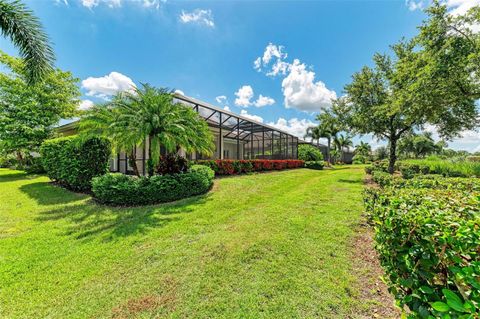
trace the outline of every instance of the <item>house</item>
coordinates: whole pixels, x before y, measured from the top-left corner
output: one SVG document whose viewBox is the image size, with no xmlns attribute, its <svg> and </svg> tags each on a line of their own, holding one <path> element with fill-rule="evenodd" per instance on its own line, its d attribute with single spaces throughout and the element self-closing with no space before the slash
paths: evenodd
<svg viewBox="0 0 480 319">
<path fill-rule="evenodd" d="M 233 113 L 196 99 L 175 93 L 175 101 L 191 106 L 207 123 L 214 137 L 215 150 L 212 156 L 208 157 L 197 154 L 185 154 L 184 150 L 179 151 L 180 155 L 184 156 L 191 160 L 204 159 L 297 159 L 298 138 L 286 132 L 265 124 L 250 119 L 244 116 Z M 129 163 L 128 154 L 121 152 L 113 157 L 110 163 L 110 171 L 125 173 L 133 173 L 132 168 Z M 145 174 L 148 157 L 148 142 L 143 146 L 139 146 L 135 149 L 136 163 L 140 172 Z M 73 122 L 57 128 L 57 132 L 65 136 L 76 134 L 78 122 Z"/>
</svg>

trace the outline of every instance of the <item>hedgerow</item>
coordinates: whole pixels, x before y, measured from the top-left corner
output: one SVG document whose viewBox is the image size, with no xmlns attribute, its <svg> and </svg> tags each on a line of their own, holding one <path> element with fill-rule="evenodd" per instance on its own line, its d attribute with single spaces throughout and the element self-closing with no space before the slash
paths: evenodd
<svg viewBox="0 0 480 319">
<path fill-rule="evenodd" d="M 381 173 L 374 171 L 374 176 L 389 181 L 382 183 L 382 188 L 367 188 L 364 193 L 366 209 L 375 227 L 376 248 L 379 253 L 381 263 L 386 273 L 390 290 L 401 307 L 407 306 L 411 312 L 408 316 L 412 318 L 478 318 L 480 312 L 480 181 L 474 178 L 445 178 L 441 176 L 424 175 L 407 180 L 390 176 L 390 180 Z"/>
<path fill-rule="evenodd" d="M 206 193 L 212 186 L 214 177 L 214 173 L 210 168 L 200 165 L 193 165 L 188 172 L 176 174 L 156 175 L 149 177 L 142 177 L 130 176 L 118 173 L 111 173 L 94 178 L 92 182 L 92 190 L 94 198 L 98 201 L 105 204 L 120 206 L 128 206 L 152 204 L 168 202 Z"/>
<path fill-rule="evenodd" d="M 245 173 L 262 171 L 279 170 L 297 168 L 304 167 L 305 162 L 302 160 L 199 160 L 195 163 L 202 165 L 208 166 L 214 171 L 216 175 L 235 175 Z"/>
<path fill-rule="evenodd" d="M 47 140 L 41 145 L 40 150 L 41 158 L 43 166 L 49 178 L 70 189 L 82 191 L 91 189 L 91 181 L 93 177 L 105 174 L 108 170 L 108 164 L 111 153 L 111 146 L 108 139 L 100 137 L 81 138 L 77 136 L 71 136 Z"/>
</svg>

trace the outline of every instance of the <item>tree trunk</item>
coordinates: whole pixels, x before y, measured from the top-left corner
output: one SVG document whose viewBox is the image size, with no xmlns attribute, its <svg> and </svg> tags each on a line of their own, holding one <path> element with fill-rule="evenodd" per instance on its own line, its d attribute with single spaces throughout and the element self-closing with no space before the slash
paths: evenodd
<svg viewBox="0 0 480 319">
<path fill-rule="evenodd" d="M 151 139 L 150 135 L 148 138 L 148 146 L 149 144 L 148 154 L 147 169 L 149 177 L 154 175 L 154 170 L 152 160 L 151 140 Z"/>
<path fill-rule="evenodd" d="M 129 162 L 130 166 L 132 166 L 134 173 L 136 176 L 140 176 L 140 175 L 136 161 L 136 159 L 135 148 L 131 150 L 129 154 Z"/>
<path fill-rule="evenodd" d="M 396 150 L 397 138 L 391 137 L 390 140 L 390 146 L 389 163 L 388 170 L 390 174 L 393 174 L 394 172 L 395 163 L 397 158 L 396 154 Z"/>
<path fill-rule="evenodd" d="M 331 143 L 331 139 L 329 138 L 327 138 L 327 160 L 330 165 L 331 163 L 331 157 L 330 153 Z"/>
</svg>

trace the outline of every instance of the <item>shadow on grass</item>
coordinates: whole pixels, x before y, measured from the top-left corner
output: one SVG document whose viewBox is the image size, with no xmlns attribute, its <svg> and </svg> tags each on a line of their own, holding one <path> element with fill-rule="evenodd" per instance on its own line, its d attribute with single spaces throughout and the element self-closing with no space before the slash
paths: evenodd
<svg viewBox="0 0 480 319">
<path fill-rule="evenodd" d="M 20 190 L 36 201 L 40 205 L 49 205 L 64 204 L 69 203 L 87 198 L 87 195 L 75 193 L 62 188 L 57 186 L 54 186 L 47 182 L 36 182 L 20 186 Z"/>
<path fill-rule="evenodd" d="M 170 223 L 181 220 L 183 215 L 192 212 L 197 206 L 205 204 L 209 199 L 210 195 L 206 194 L 181 200 L 176 202 L 152 206 L 118 208 L 120 207 L 110 207 L 96 204 L 93 200 L 87 201 L 80 204 L 68 205 L 59 209 L 49 210 L 41 213 L 37 220 L 45 222 L 62 220 L 66 222 L 65 235 L 74 237 L 81 240 L 94 239 L 99 239 L 105 241 L 111 241 L 121 237 L 125 237 L 137 234 L 143 234 L 154 228 L 164 227 Z"/>
<path fill-rule="evenodd" d="M 339 181 L 337 182 L 341 183 L 358 184 L 363 184 L 363 183 L 362 179 L 345 179 L 341 178 L 337 180 Z"/>
<path fill-rule="evenodd" d="M 14 173 L 3 173 L 3 169 L 1 172 L 0 170 L 0 183 L 16 181 L 28 178 L 31 179 L 38 177 L 38 175 L 28 175 L 27 173 L 23 172 L 17 171 Z"/>
</svg>

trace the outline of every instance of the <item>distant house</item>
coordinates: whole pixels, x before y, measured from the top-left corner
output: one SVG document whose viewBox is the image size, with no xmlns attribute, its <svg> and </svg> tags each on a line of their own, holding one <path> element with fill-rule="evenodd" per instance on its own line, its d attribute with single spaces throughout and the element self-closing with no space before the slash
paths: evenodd
<svg viewBox="0 0 480 319">
<path fill-rule="evenodd" d="M 291 134 L 268 125 L 250 119 L 244 116 L 233 113 L 196 99 L 175 93 L 175 100 L 190 106 L 207 122 L 214 136 L 215 150 L 211 157 L 206 157 L 199 154 L 186 154 L 181 149 L 180 154 L 192 160 L 199 159 L 297 159 L 297 154 L 299 139 Z M 111 159 L 110 167 L 111 171 L 126 173 L 133 173 L 127 154 L 121 152 Z M 139 171 L 145 174 L 148 157 L 148 142 L 136 148 L 136 161 Z M 65 136 L 77 134 L 78 122 L 74 122 L 58 127 L 56 131 Z"/>
</svg>

